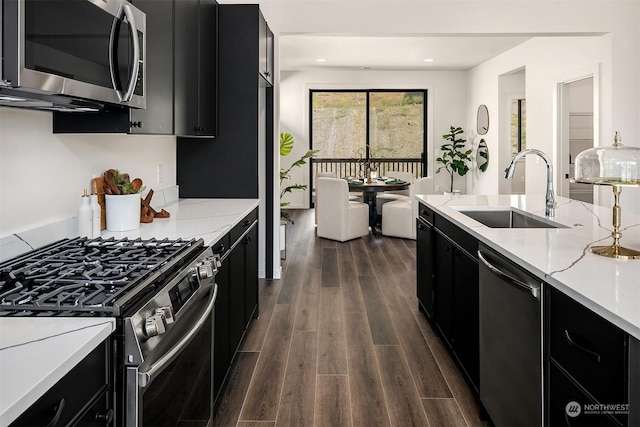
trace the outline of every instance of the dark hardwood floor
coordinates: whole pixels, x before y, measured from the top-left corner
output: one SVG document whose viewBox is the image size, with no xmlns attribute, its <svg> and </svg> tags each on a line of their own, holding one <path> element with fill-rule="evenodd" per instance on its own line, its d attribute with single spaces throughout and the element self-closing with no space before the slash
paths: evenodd
<svg viewBox="0 0 640 427">
<path fill-rule="evenodd" d="M 478 406 L 463 378 L 435 332 L 417 307 L 415 292 L 416 270 L 415 241 L 373 235 L 343 243 L 316 237 L 313 210 L 291 210 L 295 224 L 287 227 L 287 248 L 281 280 L 260 282 L 260 317 L 255 320 L 242 345 L 214 420 L 214 426 L 367 426 L 485 426 L 478 418 Z"/>
</svg>

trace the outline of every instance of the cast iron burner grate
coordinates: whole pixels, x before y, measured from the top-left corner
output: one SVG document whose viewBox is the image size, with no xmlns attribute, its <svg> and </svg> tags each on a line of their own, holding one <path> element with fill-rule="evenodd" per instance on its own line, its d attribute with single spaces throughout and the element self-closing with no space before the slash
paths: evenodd
<svg viewBox="0 0 640 427">
<path fill-rule="evenodd" d="M 154 286 L 154 282 L 169 272 L 177 270 L 181 264 L 180 260 L 188 258 L 194 249 L 198 247 L 196 240 L 170 239 L 97 239 L 77 238 L 70 240 L 64 240 L 0 264 L 0 311 L 17 310 L 46 311 L 91 312 L 119 315 L 124 304 L 147 292 L 146 288 Z"/>
</svg>

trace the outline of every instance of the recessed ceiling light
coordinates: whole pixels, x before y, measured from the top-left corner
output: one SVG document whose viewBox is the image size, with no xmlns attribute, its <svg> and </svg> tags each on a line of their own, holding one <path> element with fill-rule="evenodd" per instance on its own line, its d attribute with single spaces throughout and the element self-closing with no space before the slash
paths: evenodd
<svg viewBox="0 0 640 427">
<path fill-rule="evenodd" d="M 316 62 L 326 62 L 327 60 L 323 58 L 318 58 L 320 59 L 316 59 Z"/>
<path fill-rule="evenodd" d="M 424 59 L 424 62 L 434 62 L 434 59 L 432 58 L 428 58 Z"/>
</svg>

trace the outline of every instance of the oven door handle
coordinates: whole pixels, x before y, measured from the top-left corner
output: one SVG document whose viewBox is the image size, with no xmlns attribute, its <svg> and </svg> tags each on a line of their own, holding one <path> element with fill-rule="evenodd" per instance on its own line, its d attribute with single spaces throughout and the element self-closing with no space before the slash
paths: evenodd
<svg viewBox="0 0 640 427">
<path fill-rule="evenodd" d="M 214 289 L 212 297 L 203 314 L 189 331 L 184 335 L 182 339 L 158 360 L 150 366 L 150 368 L 145 372 L 138 372 L 138 385 L 142 388 L 146 387 L 154 378 L 158 373 L 162 372 L 167 365 L 172 362 L 177 355 L 186 347 L 204 324 L 214 308 L 218 291 L 218 287 L 214 283 Z"/>
</svg>

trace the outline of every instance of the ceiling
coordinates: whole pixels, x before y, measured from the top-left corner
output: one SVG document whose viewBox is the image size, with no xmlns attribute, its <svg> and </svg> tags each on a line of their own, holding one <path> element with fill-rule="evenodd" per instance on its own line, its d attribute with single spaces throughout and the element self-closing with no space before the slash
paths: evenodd
<svg viewBox="0 0 640 427">
<path fill-rule="evenodd" d="M 386 36 L 343 36 L 319 34 L 297 34 L 293 35 L 281 34 L 279 38 L 280 70 L 341 69 L 402 70 L 467 70 L 524 42 L 532 37 L 475 35 L 455 36 L 414 36 L 410 35 Z M 428 58 L 432 58 L 434 62 L 424 62 Z M 326 62 L 317 62 L 323 58 Z"/>
</svg>

